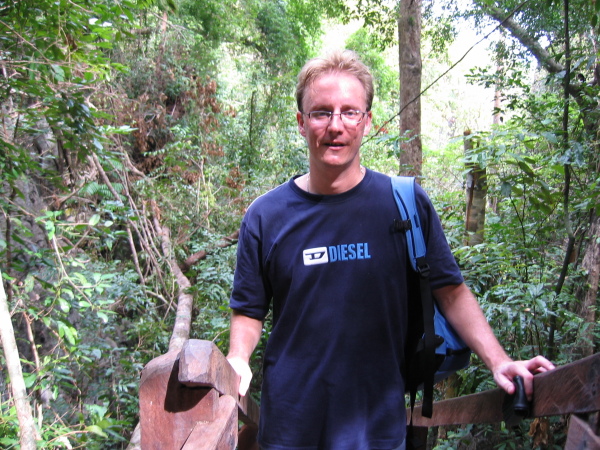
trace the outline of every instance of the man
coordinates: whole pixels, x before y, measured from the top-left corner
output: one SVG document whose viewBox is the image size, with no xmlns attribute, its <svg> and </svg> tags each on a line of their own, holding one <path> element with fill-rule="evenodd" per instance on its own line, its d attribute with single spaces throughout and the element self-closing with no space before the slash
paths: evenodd
<svg viewBox="0 0 600 450">
<path fill-rule="evenodd" d="M 392 194 L 389 177 L 360 166 L 360 141 L 370 132 L 372 118 L 373 82 L 370 72 L 351 51 L 337 51 L 327 57 L 310 60 L 299 74 L 297 89 L 297 123 L 309 149 L 309 172 L 293 179 L 257 199 L 248 210 L 241 226 L 236 273 L 230 304 L 232 311 L 229 361 L 240 376 L 240 395 L 244 395 L 252 375 L 247 362 L 260 338 L 263 322 L 272 301 L 273 326 L 264 357 L 259 443 L 263 450 L 287 449 L 384 450 L 403 448 L 405 436 L 404 348 L 407 326 L 407 278 L 410 274 L 404 237 L 393 231 L 393 219 L 400 219 Z M 532 373 L 553 369 L 553 365 L 542 356 L 526 361 L 513 362 L 500 346 L 474 298 L 465 284 L 446 242 L 437 215 L 423 190 L 417 187 L 417 201 L 427 246 L 433 293 L 450 322 L 493 373 L 496 383 L 510 393 L 514 390 L 512 380 L 517 374 L 523 377 L 528 396 L 532 395 Z"/>
</svg>

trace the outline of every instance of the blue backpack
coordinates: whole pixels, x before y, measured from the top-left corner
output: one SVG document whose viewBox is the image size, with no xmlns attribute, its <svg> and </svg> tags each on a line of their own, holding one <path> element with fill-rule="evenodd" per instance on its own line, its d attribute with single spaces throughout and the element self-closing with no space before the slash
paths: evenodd
<svg viewBox="0 0 600 450">
<path fill-rule="evenodd" d="M 469 365 L 471 351 L 442 314 L 433 298 L 429 281 L 429 267 L 426 260 L 426 247 L 415 198 L 415 177 L 391 176 L 392 189 L 402 220 L 395 224 L 395 230 L 405 232 L 409 257 L 413 271 L 418 275 L 420 300 L 422 311 L 417 308 L 409 309 L 411 316 L 410 324 L 418 324 L 409 326 L 406 351 L 406 390 L 410 393 L 411 411 L 414 407 L 417 391 L 423 390 L 422 416 L 431 418 L 433 406 L 433 385 Z M 422 315 L 423 321 L 413 320 L 413 315 Z"/>
</svg>

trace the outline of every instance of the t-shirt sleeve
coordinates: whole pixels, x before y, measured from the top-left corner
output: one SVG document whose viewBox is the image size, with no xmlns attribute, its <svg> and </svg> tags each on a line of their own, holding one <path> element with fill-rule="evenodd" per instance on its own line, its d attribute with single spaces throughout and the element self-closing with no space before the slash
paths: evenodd
<svg viewBox="0 0 600 450">
<path fill-rule="evenodd" d="M 237 251 L 237 263 L 234 277 L 233 288 L 230 300 L 230 307 L 242 314 L 262 321 L 267 314 L 271 298 L 271 294 L 264 276 L 264 270 L 262 262 L 262 252 L 261 243 L 257 230 L 252 228 L 253 218 L 252 214 L 249 210 L 241 225 Z"/>
<path fill-rule="evenodd" d="M 464 280 L 457 263 L 452 253 L 445 235 L 438 215 L 425 191 L 418 185 L 416 185 L 415 193 L 417 198 L 418 209 L 420 210 L 423 229 L 427 250 L 427 261 L 430 267 L 430 282 L 433 289 L 437 289 L 450 285 L 456 285 L 461 284 Z"/>
</svg>

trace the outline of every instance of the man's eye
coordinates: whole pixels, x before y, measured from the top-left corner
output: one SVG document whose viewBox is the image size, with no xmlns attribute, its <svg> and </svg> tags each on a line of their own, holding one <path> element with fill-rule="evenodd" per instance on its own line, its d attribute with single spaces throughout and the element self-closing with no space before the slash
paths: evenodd
<svg viewBox="0 0 600 450">
<path fill-rule="evenodd" d="M 342 113 L 346 118 L 350 119 L 354 119 L 359 116 L 357 111 L 346 111 Z"/>
<path fill-rule="evenodd" d="M 329 118 L 331 114 L 330 112 L 324 111 L 317 111 L 312 113 L 313 117 L 317 119 L 322 119 Z"/>
</svg>

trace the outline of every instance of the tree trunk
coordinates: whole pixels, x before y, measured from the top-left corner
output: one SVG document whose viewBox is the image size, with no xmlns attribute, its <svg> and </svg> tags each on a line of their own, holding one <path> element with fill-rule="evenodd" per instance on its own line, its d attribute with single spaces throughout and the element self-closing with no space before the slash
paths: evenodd
<svg viewBox="0 0 600 450">
<path fill-rule="evenodd" d="M 398 23 L 399 45 L 400 95 L 400 135 L 406 137 L 406 141 L 401 142 L 400 163 L 399 173 L 420 177 L 422 169 L 421 120 L 421 107 L 420 98 L 422 65 L 420 49 L 421 37 L 421 10 L 422 0 L 401 0 Z"/>
<path fill-rule="evenodd" d="M 465 245 L 471 246 L 484 242 L 484 234 L 487 190 L 486 183 L 486 170 L 481 168 L 478 164 L 472 163 L 467 164 L 466 185 L 467 203 L 466 201 Z M 467 158 L 475 146 L 472 139 L 467 138 L 471 133 L 469 129 L 464 132 L 465 138 L 464 147 Z"/>
<path fill-rule="evenodd" d="M 596 312 L 600 275 L 600 215 L 596 215 L 593 221 L 589 234 L 589 239 L 583 259 L 582 264 L 582 268 L 588 273 L 586 285 L 580 288 L 577 295 L 580 301 L 577 314 L 584 319 L 587 326 L 585 330 L 582 334 L 584 341 L 582 348 L 582 357 L 589 356 L 595 352 L 594 329 L 597 325 L 597 316 Z"/>
<path fill-rule="evenodd" d="M 19 353 L 17 348 L 16 341 L 3 282 L 0 282 L 0 333 L 13 395 L 13 399 L 15 404 L 19 425 L 19 437 L 22 450 L 36 450 L 36 440 L 40 439 L 39 433 L 35 426 L 31 406 L 29 402 L 21 367 Z M 2 274 L 0 270 L 0 280 L 2 280 Z"/>
</svg>

